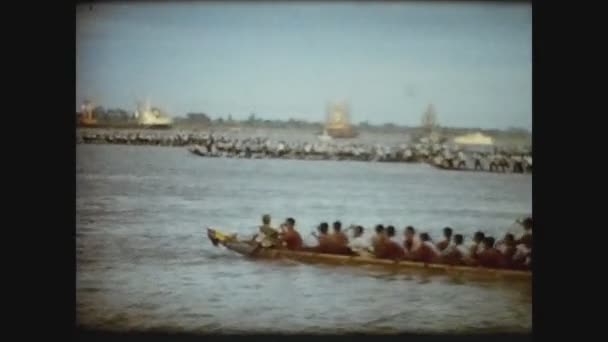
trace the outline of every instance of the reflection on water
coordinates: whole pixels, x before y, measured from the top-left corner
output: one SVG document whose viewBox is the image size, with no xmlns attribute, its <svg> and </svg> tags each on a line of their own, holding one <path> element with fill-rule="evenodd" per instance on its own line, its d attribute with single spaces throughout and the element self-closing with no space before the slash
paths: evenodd
<svg viewBox="0 0 608 342">
<path fill-rule="evenodd" d="M 446 224 L 470 237 L 477 228 L 495 235 L 511 226 L 513 218 L 531 212 L 531 178 L 527 176 L 444 172 L 420 165 L 270 160 L 234 160 L 198 158 L 181 149 L 171 148 L 85 145 L 77 148 L 77 318 L 79 325 L 109 329 L 174 330 L 196 332 L 297 332 L 316 333 L 339 332 L 378 332 L 531 331 L 531 285 L 527 283 L 472 278 L 460 275 L 444 275 L 431 272 L 397 272 L 390 269 L 301 263 L 293 260 L 250 260 L 221 248 L 214 248 L 206 238 L 204 227 L 211 225 L 249 236 L 262 213 L 271 213 L 275 221 L 293 215 L 308 244 L 313 242 L 309 233 L 318 222 L 341 219 L 344 224 L 359 223 L 369 227 L 377 223 L 394 224 L 402 231 L 407 223 L 426 230 L 437 239 Z M 484 200 L 489 193 L 496 198 L 491 203 Z"/>
</svg>

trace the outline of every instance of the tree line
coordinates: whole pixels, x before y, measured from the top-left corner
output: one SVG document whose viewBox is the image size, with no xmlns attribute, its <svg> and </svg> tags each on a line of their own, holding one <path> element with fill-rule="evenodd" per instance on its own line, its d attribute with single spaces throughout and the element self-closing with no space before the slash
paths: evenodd
<svg viewBox="0 0 608 342">
<path fill-rule="evenodd" d="M 352 124 L 354 128 L 364 131 L 378 133 L 405 133 L 417 135 L 426 135 L 432 131 L 442 135 L 448 135 L 453 136 L 475 132 L 479 132 L 496 137 L 507 136 L 523 138 L 532 136 L 530 132 L 525 129 L 511 127 L 505 130 L 495 129 L 484 129 L 476 127 L 464 128 L 440 126 L 433 108 L 431 107 L 423 115 L 419 126 L 398 125 L 393 123 L 375 124 L 365 121 Z M 214 118 L 203 112 L 190 112 L 184 116 L 174 117 L 174 125 L 182 126 L 246 127 L 261 128 L 287 128 L 323 130 L 324 123 L 291 118 L 287 120 L 273 120 L 263 119 L 252 112 L 246 119 L 236 120 L 229 113 L 226 117 L 218 116 Z M 96 106 L 92 112 L 94 118 L 102 122 L 129 122 L 135 120 L 135 113 L 119 108 L 106 109 L 102 106 Z M 78 117 L 82 113 L 76 113 Z"/>
</svg>

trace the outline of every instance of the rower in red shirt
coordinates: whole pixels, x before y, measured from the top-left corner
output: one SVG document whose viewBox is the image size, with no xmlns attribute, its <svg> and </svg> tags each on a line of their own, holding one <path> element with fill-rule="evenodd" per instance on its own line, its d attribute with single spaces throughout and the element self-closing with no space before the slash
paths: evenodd
<svg viewBox="0 0 608 342">
<path fill-rule="evenodd" d="M 393 239 L 395 235 L 395 228 L 392 226 L 388 226 L 385 232 L 387 237 L 384 241 L 385 245 L 384 250 L 384 255 L 379 257 L 382 257 L 388 259 L 396 260 L 400 260 L 405 258 L 405 252 L 403 248 L 395 241 Z"/>
<path fill-rule="evenodd" d="M 333 224 L 333 228 L 334 232 L 330 235 L 330 237 L 335 245 L 339 247 L 346 247 L 348 244 L 348 238 L 347 236 L 341 229 L 342 226 L 340 221 L 335 221 Z"/>
<path fill-rule="evenodd" d="M 502 253 L 494 247 L 495 241 L 493 237 L 485 237 L 483 241 L 484 249 L 478 253 L 478 259 L 479 265 L 490 268 L 502 268 L 506 266 L 506 260 Z"/>
<path fill-rule="evenodd" d="M 439 261 L 440 253 L 436 246 L 431 242 L 430 237 L 428 233 L 421 233 L 420 236 L 421 243 L 419 247 L 413 252 L 413 260 L 426 263 L 433 263 Z"/>
<path fill-rule="evenodd" d="M 303 241 L 299 233 L 295 229 L 295 220 L 292 218 L 287 218 L 285 225 L 285 229 L 281 235 L 281 239 L 283 246 L 290 250 L 300 250 L 303 245 Z"/>
</svg>

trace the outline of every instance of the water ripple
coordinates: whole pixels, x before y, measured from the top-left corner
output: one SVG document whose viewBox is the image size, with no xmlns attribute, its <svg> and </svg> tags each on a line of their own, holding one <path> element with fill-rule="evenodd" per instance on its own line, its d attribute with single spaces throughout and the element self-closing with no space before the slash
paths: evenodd
<svg viewBox="0 0 608 342">
<path fill-rule="evenodd" d="M 275 222 L 294 216 L 300 230 L 310 242 L 309 234 L 319 222 L 337 220 L 365 225 L 368 234 L 375 223 L 392 222 L 401 230 L 410 223 L 438 238 L 446 224 L 469 237 L 479 228 L 496 235 L 512 224 L 515 214 L 531 212 L 531 177 L 507 177 L 469 173 L 454 175 L 415 165 L 398 165 L 328 162 L 314 163 L 264 160 L 252 161 L 192 158 L 181 149 L 84 145 L 78 147 L 76 256 L 77 260 L 77 323 L 81 326 L 118 330 L 128 329 L 227 333 L 232 332 L 320 333 L 343 332 L 390 333 L 404 331 L 440 332 L 482 330 L 501 331 L 531 331 L 531 288 L 529 284 L 509 283 L 418 273 L 396 273 L 379 268 L 304 264 L 293 260 L 251 260 L 212 245 L 206 238 L 203 227 L 213 225 L 241 235 L 252 235 L 262 213 L 272 213 Z"/>
</svg>

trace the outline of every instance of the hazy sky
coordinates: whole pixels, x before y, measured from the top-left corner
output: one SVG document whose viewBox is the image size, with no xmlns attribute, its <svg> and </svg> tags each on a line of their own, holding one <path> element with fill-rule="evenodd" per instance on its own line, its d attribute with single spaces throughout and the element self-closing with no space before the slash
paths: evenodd
<svg viewBox="0 0 608 342">
<path fill-rule="evenodd" d="M 175 116 L 182 116 L 191 111 L 204 112 L 213 117 L 231 115 L 235 118 L 245 118 L 252 112 L 266 119 L 286 119 L 290 117 L 317 121 L 324 120 L 327 101 L 345 100 L 350 104 L 353 121 L 418 125 L 422 114 L 430 102 L 434 104 L 440 124 L 450 126 L 494 128 L 521 127 L 531 129 L 532 74 L 531 9 L 530 4 L 430 3 L 329 4 L 315 3 L 242 3 L 238 4 L 185 2 L 173 4 L 116 3 L 77 6 L 76 74 L 77 78 L 77 109 L 86 97 L 105 107 L 134 110 L 138 99 L 150 98 L 151 102 Z"/>
</svg>

